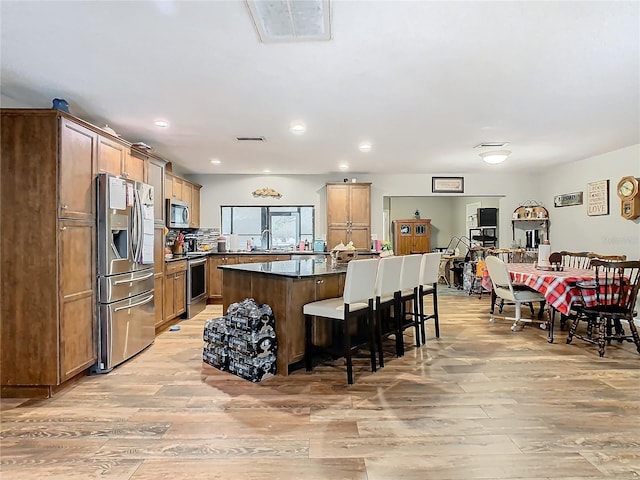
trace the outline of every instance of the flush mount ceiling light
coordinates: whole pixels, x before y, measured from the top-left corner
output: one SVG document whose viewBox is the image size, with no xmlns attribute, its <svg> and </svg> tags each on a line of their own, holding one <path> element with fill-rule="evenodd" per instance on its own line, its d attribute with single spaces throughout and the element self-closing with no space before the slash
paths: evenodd
<svg viewBox="0 0 640 480">
<path fill-rule="evenodd" d="M 290 126 L 290 130 L 293 134 L 300 135 L 304 134 L 306 131 L 306 126 L 304 123 L 300 122 L 292 122 Z"/>
<path fill-rule="evenodd" d="M 498 164 L 504 161 L 511 153 L 511 151 L 505 150 L 497 150 L 493 151 L 483 152 L 479 154 L 486 163 L 491 164 Z"/>
<path fill-rule="evenodd" d="M 246 2 L 255 27 L 262 43 L 331 40 L 330 20 L 330 0 L 307 0 L 303 1 L 297 0 L 247 0 Z"/>
<path fill-rule="evenodd" d="M 372 148 L 372 145 L 368 142 L 363 142 L 361 143 L 360 143 L 359 147 L 358 147 L 361 152 L 370 152 Z"/>
<path fill-rule="evenodd" d="M 169 126 L 169 122 L 165 120 L 156 120 L 158 121 L 154 121 L 154 125 L 160 128 L 166 128 Z"/>
</svg>

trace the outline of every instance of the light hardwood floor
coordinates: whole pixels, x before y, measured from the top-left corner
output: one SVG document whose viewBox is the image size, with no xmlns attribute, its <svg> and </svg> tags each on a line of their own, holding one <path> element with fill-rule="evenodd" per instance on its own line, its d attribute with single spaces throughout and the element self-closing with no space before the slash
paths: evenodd
<svg viewBox="0 0 640 480">
<path fill-rule="evenodd" d="M 640 357 L 632 344 L 607 346 L 607 358 L 599 359 L 596 347 L 575 339 L 573 345 L 565 345 L 566 332 L 557 332 L 555 345 L 546 343 L 546 332 L 532 326 L 513 334 L 509 321 L 488 323 L 488 297 L 441 296 L 441 339 L 434 339 L 431 325 L 427 346 L 417 350 L 407 341 L 407 356 L 396 360 L 390 341 L 384 369 L 371 374 L 365 354 L 355 362 L 355 385 L 347 387 L 342 362 L 317 366 L 310 375 L 303 369 L 254 384 L 201 363 L 203 322 L 222 313 L 220 307 L 210 307 L 201 315 L 180 323 L 181 331 L 161 333 L 152 347 L 108 375 L 88 377 L 49 400 L 2 400 L 1 478 L 14 480 L 46 478 L 63 479 L 369 479 L 467 480 L 472 479 L 568 480 L 587 479 L 631 480 L 640 478 Z"/>
</svg>

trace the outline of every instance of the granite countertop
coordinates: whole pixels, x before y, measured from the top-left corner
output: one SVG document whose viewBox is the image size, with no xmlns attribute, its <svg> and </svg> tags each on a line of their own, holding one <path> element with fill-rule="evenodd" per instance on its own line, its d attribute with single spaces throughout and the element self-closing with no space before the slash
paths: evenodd
<svg viewBox="0 0 640 480">
<path fill-rule="evenodd" d="M 290 260 L 271 262 L 240 264 L 226 265 L 222 265 L 218 267 L 220 269 L 246 272 L 297 278 L 322 276 L 325 275 L 333 275 L 346 273 L 347 266 L 340 266 L 332 267 L 331 262 L 326 259 L 303 259 L 301 260 Z"/>
<path fill-rule="evenodd" d="M 321 255 L 328 256 L 330 252 L 299 251 L 295 250 L 269 251 L 263 251 L 255 250 L 253 251 L 221 252 L 213 251 L 203 251 L 191 254 L 180 254 L 178 255 L 174 254 L 173 258 L 169 259 L 165 257 L 165 262 L 171 262 L 212 255 L 212 256 L 219 255 L 257 256 L 258 255 L 272 256 L 283 255 Z M 364 253 L 377 255 L 381 252 L 373 251 Z"/>
</svg>

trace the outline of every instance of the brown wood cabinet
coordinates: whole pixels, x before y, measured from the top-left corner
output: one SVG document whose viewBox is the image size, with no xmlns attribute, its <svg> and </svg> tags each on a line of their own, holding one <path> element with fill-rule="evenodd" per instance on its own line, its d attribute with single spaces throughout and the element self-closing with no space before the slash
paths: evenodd
<svg viewBox="0 0 640 480">
<path fill-rule="evenodd" d="M 186 280 L 187 260 L 181 261 L 167 262 L 165 270 L 164 293 L 164 316 L 166 322 L 178 316 L 182 315 L 186 310 Z"/>
<path fill-rule="evenodd" d="M 190 205 L 190 219 L 189 223 L 191 228 L 200 228 L 200 191 L 202 186 L 179 177 L 171 173 L 165 173 L 165 198 L 171 198 L 185 202 Z"/>
<path fill-rule="evenodd" d="M 94 177 L 97 170 L 98 133 L 88 124 L 58 110 L 37 110 L 3 109 L 1 115 L 1 140 L 2 152 L 0 198 L 1 224 L 11 229 L 11 235 L 1 235 L 1 250 L 2 276 L 0 285 L 1 309 L 0 332 L 0 373 L 3 396 L 51 396 L 65 381 L 89 368 L 97 360 L 96 343 L 95 186 Z"/>
<path fill-rule="evenodd" d="M 157 224 L 165 225 L 165 161 L 156 157 L 147 157 L 147 173 L 146 182 L 154 187 L 154 222 Z M 139 155 L 141 154 L 135 153 L 133 155 Z"/>
<path fill-rule="evenodd" d="M 402 255 L 424 253 L 430 252 L 430 219 L 401 219 L 393 221 L 394 242 L 393 246 L 395 255 Z"/>
<path fill-rule="evenodd" d="M 317 277 L 308 277 L 302 278 L 284 277 L 238 270 L 223 270 L 224 288 L 223 311 L 227 309 L 230 304 L 248 298 L 254 298 L 256 302 L 269 304 L 276 320 L 276 333 L 278 341 L 277 360 L 277 375 L 288 375 L 290 365 L 303 360 L 305 343 L 305 324 L 303 312 L 304 304 L 314 301 L 341 295 L 344 287 L 344 273 Z M 329 334 L 323 329 L 314 327 L 314 343 L 321 345 L 329 341 Z"/>
<path fill-rule="evenodd" d="M 344 183 L 327 183 L 326 188 L 327 234 L 327 245 L 330 249 L 341 242 L 345 244 L 351 241 L 358 250 L 365 251 L 371 250 L 371 183 Z"/>
<path fill-rule="evenodd" d="M 144 182 L 146 180 L 145 173 L 145 158 L 131 152 L 130 144 L 124 141 L 116 140 L 102 135 L 98 135 L 98 172 L 110 173 L 130 179 Z"/>
</svg>

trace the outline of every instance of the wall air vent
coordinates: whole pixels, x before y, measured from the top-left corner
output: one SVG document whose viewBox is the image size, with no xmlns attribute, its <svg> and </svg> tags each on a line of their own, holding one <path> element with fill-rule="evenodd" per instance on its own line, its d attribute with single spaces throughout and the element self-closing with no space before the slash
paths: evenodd
<svg viewBox="0 0 640 480">
<path fill-rule="evenodd" d="M 266 140 L 264 136 L 260 136 L 258 137 L 236 137 L 236 140 L 240 142 L 265 142 Z"/>
<path fill-rule="evenodd" d="M 473 147 L 476 148 L 501 148 L 506 146 L 509 145 L 509 142 L 483 142 Z"/>
</svg>

